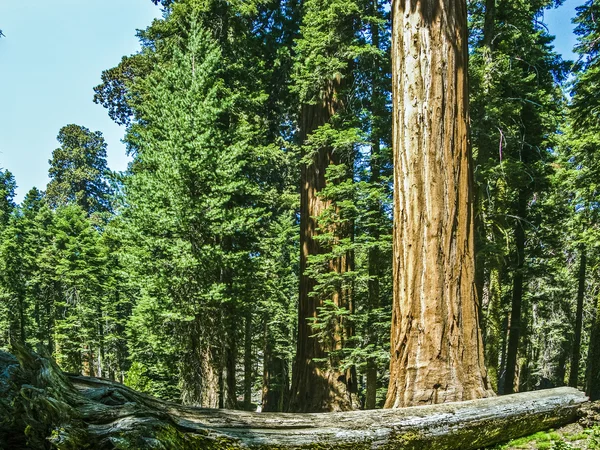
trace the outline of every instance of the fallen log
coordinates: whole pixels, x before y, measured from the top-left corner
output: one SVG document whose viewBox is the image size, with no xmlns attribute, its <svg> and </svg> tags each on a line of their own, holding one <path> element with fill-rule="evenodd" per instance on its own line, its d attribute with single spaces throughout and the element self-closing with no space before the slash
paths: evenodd
<svg viewBox="0 0 600 450">
<path fill-rule="evenodd" d="M 316 414 L 253 413 L 188 407 L 156 399 L 107 380 L 66 375 L 49 359 L 18 347 L 16 356 L 0 352 L 0 447 L 13 450 L 54 448 L 65 449 L 191 449 L 224 450 L 247 448 L 266 450 L 271 449 L 476 449 L 575 421 L 579 407 L 587 401 L 584 394 L 572 388 L 561 388 L 465 402 L 400 409 Z"/>
</svg>

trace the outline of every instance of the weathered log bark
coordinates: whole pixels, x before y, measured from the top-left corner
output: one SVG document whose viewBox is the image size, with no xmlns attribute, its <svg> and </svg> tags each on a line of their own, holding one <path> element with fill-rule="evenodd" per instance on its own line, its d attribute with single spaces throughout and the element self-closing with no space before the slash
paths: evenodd
<svg viewBox="0 0 600 450">
<path fill-rule="evenodd" d="M 131 448 L 228 450 L 241 448 L 278 449 L 474 449 L 578 420 L 578 408 L 588 400 L 583 393 L 571 388 L 563 388 L 457 403 L 389 410 L 363 411 L 317 414 L 274 414 L 192 408 L 155 399 L 110 381 L 63 374 L 52 361 L 20 349 L 16 358 L 9 354 L 0 352 L 0 447 L 15 450 L 28 448 L 95 449 Z"/>
</svg>

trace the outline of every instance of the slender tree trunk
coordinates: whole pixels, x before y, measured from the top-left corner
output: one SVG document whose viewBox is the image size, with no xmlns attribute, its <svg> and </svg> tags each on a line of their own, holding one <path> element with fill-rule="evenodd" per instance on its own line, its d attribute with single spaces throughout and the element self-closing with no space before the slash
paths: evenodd
<svg viewBox="0 0 600 450">
<path fill-rule="evenodd" d="M 486 321 L 488 322 L 487 333 L 487 337 L 485 341 L 485 350 L 486 366 L 492 388 L 497 389 L 499 385 L 499 379 L 501 371 L 503 340 L 504 333 L 503 329 L 502 296 L 501 288 L 502 268 L 493 268 L 489 270 L 488 281 L 488 289 L 489 303 L 486 315 Z"/>
<path fill-rule="evenodd" d="M 493 44 L 495 36 L 496 7 L 496 0 L 486 0 L 484 23 L 483 45 L 491 52 L 493 49 Z M 491 54 L 490 57 L 491 60 Z"/>
<path fill-rule="evenodd" d="M 244 348 L 244 410 L 251 410 L 252 402 L 251 396 L 252 392 L 252 372 L 253 374 L 252 365 L 252 315 L 250 311 L 247 311 L 245 319 Z"/>
<path fill-rule="evenodd" d="M 379 307 L 380 285 L 379 287 L 380 268 L 379 263 L 381 256 L 378 247 L 373 247 L 369 249 L 368 255 L 369 261 L 368 265 L 369 273 L 368 289 L 369 309 L 372 312 Z M 378 369 L 377 360 L 374 356 L 367 359 L 366 378 L 366 390 L 365 409 L 376 409 L 378 377 Z M 377 340 L 376 330 L 370 329 L 368 332 L 368 343 L 373 346 L 377 345 Z M 377 240 L 380 238 L 376 232 L 372 239 Z"/>
<path fill-rule="evenodd" d="M 579 372 L 581 348 L 581 342 L 583 319 L 583 310 L 585 293 L 586 273 L 586 251 L 583 245 L 580 248 L 581 255 L 580 256 L 579 279 L 577 299 L 577 303 L 575 329 L 573 342 L 570 374 L 569 379 L 569 386 L 577 388 L 579 379 Z"/>
<path fill-rule="evenodd" d="M 600 400 L 600 298 L 599 296 L 597 303 L 594 320 L 593 321 L 590 336 L 590 342 L 588 351 L 587 366 L 586 392 L 592 402 L 593 401 Z"/>
<path fill-rule="evenodd" d="M 19 323 L 19 341 L 17 342 L 24 344 L 27 340 L 25 320 L 25 295 L 19 292 L 18 297 L 18 301 Z"/>
<path fill-rule="evenodd" d="M 225 371 L 226 371 L 224 409 L 238 409 L 236 392 L 237 390 L 236 374 L 237 356 L 237 346 L 235 329 L 233 323 L 229 332 L 228 343 L 226 350 Z"/>
<path fill-rule="evenodd" d="M 274 353 L 274 343 L 272 337 L 268 335 L 267 323 L 265 320 L 264 364 L 263 371 L 262 412 L 283 412 L 289 392 L 289 381 L 287 363 L 282 357 Z"/>
<path fill-rule="evenodd" d="M 566 366 L 568 354 L 568 350 L 566 340 L 562 343 L 553 381 L 557 387 L 565 386 Z"/>
<path fill-rule="evenodd" d="M 487 255 L 481 251 L 486 246 L 488 239 L 488 231 L 486 230 L 484 201 L 485 197 L 485 180 L 476 180 L 475 187 L 475 205 L 476 211 L 475 218 L 476 256 L 475 279 L 478 297 L 481 303 L 480 314 L 480 322 L 482 330 L 482 336 L 485 351 L 490 348 L 487 344 L 488 324 L 486 320 L 489 316 L 486 312 L 490 305 L 491 301 L 489 294 L 492 274 Z M 483 36 L 483 42 L 486 74 L 492 70 L 487 70 L 493 62 L 493 51 L 492 44 L 495 31 L 495 0 L 486 0 Z M 489 156 L 491 147 L 486 139 L 480 146 L 475 164 L 485 163 Z M 486 99 L 489 95 L 491 80 L 486 78 L 483 87 Z M 486 116 L 486 106 L 484 101 L 481 114 Z M 486 283 L 488 288 L 485 292 Z"/>
<path fill-rule="evenodd" d="M 371 138 L 372 142 L 370 164 L 371 173 L 370 182 L 372 186 L 378 186 L 380 182 L 380 165 L 381 151 L 380 147 L 381 131 L 377 124 L 377 118 L 384 114 L 381 108 L 382 98 L 379 87 L 380 81 L 380 65 L 378 59 L 375 58 L 371 82 L 372 86 L 372 103 L 371 107 L 373 116 L 372 134 Z M 381 275 L 380 263 L 382 256 L 377 246 L 372 246 L 368 252 L 368 303 L 369 313 L 380 307 L 380 286 L 379 282 Z M 365 409 L 376 409 L 378 373 L 377 358 L 372 356 L 367 359 L 366 376 L 366 388 Z M 369 233 L 373 242 L 378 242 L 380 238 L 378 219 L 381 213 L 381 206 L 378 200 L 374 200 L 370 206 L 371 218 L 374 222 Z M 373 48 L 380 50 L 379 27 L 376 19 L 370 24 L 370 30 Z M 368 332 L 368 344 L 376 347 L 378 340 L 377 331 L 371 328 Z M 373 0 L 371 14 L 375 19 L 378 13 L 378 0 Z"/>
<path fill-rule="evenodd" d="M 513 277 L 513 288 L 506 361 L 506 370 L 503 394 L 513 394 L 518 385 L 515 381 L 515 377 L 517 370 L 517 360 L 521 330 L 524 275 L 525 255 L 525 233 L 524 222 L 527 212 L 527 195 L 524 190 L 519 191 L 518 208 L 518 218 L 515 229 L 516 265 Z"/>
<path fill-rule="evenodd" d="M 390 377 L 386 407 L 399 407 L 473 399 L 494 395 L 488 387 L 479 322 L 479 306 L 475 282 L 475 268 L 472 160 L 468 137 L 468 89 L 467 74 L 468 52 L 467 29 L 467 6 L 465 0 L 394 0 L 392 4 L 393 24 L 392 34 L 394 179 L 395 183 L 394 215 L 393 272 L 394 277 Z"/>
<path fill-rule="evenodd" d="M 297 350 L 293 371 L 291 396 L 289 410 L 293 412 L 319 412 L 354 409 L 358 406 L 355 399 L 356 381 L 351 370 L 341 371 L 334 362 L 328 363 L 316 362 L 330 359 L 330 353 L 341 349 L 345 344 L 344 339 L 352 333 L 342 321 L 334 326 L 332 343 L 321 342 L 315 336 L 309 320 L 318 320 L 319 308 L 324 306 L 325 297 L 312 294 L 317 282 L 306 274 L 308 257 L 326 253 L 330 250 L 324 247 L 316 238 L 321 231 L 318 228 L 318 218 L 332 203 L 318 194 L 326 187 L 326 174 L 328 166 L 340 164 L 340 154 L 330 147 L 322 147 L 315 150 L 311 163 L 302 165 L 301 172 L 300 237 L 300 285 Z M 315 104 L 306 104 L 302 106 L 300 130 L 301 142 L 305 142 L 308 137 L 321 126 L 327 124 L 331 118 L 342 106 L 338 96 L 341 90 L 341 78 L 331 81 L 328 87 L 322 94 L 322 102 Z M 329 269 L 341 273 L 351 270 L 352 260 L 351 255 L 343 255 L 330 262 Z M 337 306 L 352 310 L 351 299 L 343 292 L 335 292 L 330 298 Z M 341 235 L 340 230 L 328 230 L 336 235 Z"/>
</svg>

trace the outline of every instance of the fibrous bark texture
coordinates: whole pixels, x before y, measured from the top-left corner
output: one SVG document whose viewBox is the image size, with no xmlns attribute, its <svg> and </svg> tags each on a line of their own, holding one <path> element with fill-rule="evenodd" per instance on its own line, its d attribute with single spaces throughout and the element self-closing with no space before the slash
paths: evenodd
<svg viewBox="0 0 600 450">
<path fill-rule="evenodd" d="M 585 395 L 572 387 L 457 403 L 401 409 L 315 414 L 252 413 L 187 407 L 157 400 L 110 381 L 84 377 L 64 375 L 53 362 L 21 349 L 17 358 L 0 351 L 0 447 L 13 450 L 30 449 L 194 449 L 211 450 L 256 449 L 266 450 L 307 449 L 357 450 L 376 449 L 474 449 L 568 423 L 577 420 L 579 407 L 587 401 Z"/>
<path fill-rule="evenodd" d="M 400 407 L 474 399 L 493 395 L 488 386 L 483 357 L 474 264 L 473 186 L 470 148 L 468 139 L 467 32 L 467 9 L 465 0 L 394 0 L 393 5 L 393 24 L 392 41 L 394 114 L 393 129 L 395 194 L 394 207 L 394 298 L 391 341 L 390 381 L 386 407 Z"/>
<path fill-rule="evenodd" d="M 318 240 L 318 235 L 328 231 L 337 236 L 342 236 L 352 230 L 330 230 L 319 228 L 318 217 L 332 206 L 330 201 L 318 195 L 327 186 L 326 173 L 329 166 L 340 164 L 340 154 L 331 147 L 325 146 L 312 150 L 311 163 L 302 164 L 301 176 L 300 235 L 300 288 L 298 318 L 298 338 L 297 351 L 293 369 L 291 396 L 289 411 L 296 412 L 318 412 L 351 410 L 358 407 L 355 397 L 356 385 L 355 375 L 352 370 L 340 371 L 334 364 L 323 362 L 330 359 L 332 353 L 341 350 L 348 336 L 352 334 L 350 326 L 341 317 L 331 332 L 332 337 L 331 342 L 323 342 L 316 337 L 310 321 L 318 320 L 320 308 L 324 307 L 326 298 L 313 292 L 317 282 L 306 273 L 309 258 L 331 250 Z M 301 136 L 303 143 L 320 127 L 328 123 L 334 115 L 342 106 L 338 98 L 341 80 L 334 80 L 323 94 L 322 103 L 304 105 L 301 114 Z M 352 269 L 352 255 L 345 254 L 330 261 L 328 270 L 344 274 Z M 337 291 L 329 298 L 336 306 L 352 311 L 351 299 L 348 292 Z"/>
</svg>

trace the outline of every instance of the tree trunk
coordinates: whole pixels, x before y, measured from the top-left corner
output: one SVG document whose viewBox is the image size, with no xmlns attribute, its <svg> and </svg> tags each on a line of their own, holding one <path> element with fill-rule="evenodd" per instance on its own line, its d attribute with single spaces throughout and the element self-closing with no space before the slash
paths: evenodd
<svg viewBox="0 0 600 450">
<path fill-rule="evenodd" d="M 479 307 L 475 283 L 475 271 L 472 160 L 468 138 L 467 27 L 467 8 L 465 0 L 395 0 L 392 5 L 393 23 L 392 35 L 394 180 L 395 184 L 394 215 L 393 274 L 394 278 L 390 378 L 386 407 L 398 407 L 474 399 L 494 395 L 488 386 L 479 323 Z"/>
<path fill-rule="evenodd" d="M 370 160 L 370 184 L 375 187 L 380 185 L 381 160 L 381 130 L 377 123 L 377 119 L 386 113 L 382 105 L 385 101 L 379 88 L 381 75 L 380 63 L 378 59 L 374 58 L 371 81 L 372 88 L 371 97 L 371 112 L 373 116 L 371 141 L 372 140 Z M 380 294 L 381 260 L 382 256 L 378 246 L 374 245 L 368 249 L 368 312 L 373 313 L 380 305 Z M 372 356 L 367 359 L 366 374 L 366 384 L 365 409 L 375 409 L 377 401 L 378 369 L 377 358 Z M 378 243 L 380 239 L 379 219 L 382 214 L 379 199 L 374 199 L 369 206 L 372 224 L 368 232 L 373 243 Z M 371 13 L 373 20 L 370 24 L 370 31 L 373 49 L 380 50 L 380 31 L 377 19 L 379 11 L 378 0 L 371 0 Z M 375 329 L 370 328 L 367 332 L 367 343 L 374 348 L 378 345 L 378 337 Z"/>
<path fill-rule="evenodd" d="M 519 343 L 521 330 L 523 290 L 525 258 L 525 233 L 524 222 L 526 218 L 527 210 L 527 195 L 522 189 L 519 193 L 518 206 L 518 218 L 515 229 L 516 265 L 513 277 L 513 287 L 507 351 L 506 359 L 505 378 L 503 394 L 512 394 L 519 385 L 515 381 Z"/>
<path fill-rule="evenodd" d="M 184 353 L 180 371 L 182 402 L 186 405 L 200 406 L 210 408 L 217 408 L 219 404 L 219 380 L 218 359 L 214 348 L 209 345 L 210 338 L 205 331 L 210 323 L 198 314 L 193 321 L 186 326 L 185 334 L 187 341 L 185 348 L 189 349 Z"/>
<path fill-rule="evenodd" d="M 262 412 L 283 412 L 289 392 L 289 383 L 287 363 L 283 358 L 273 353 L 272 343 L 270 341 L 266 347 L 263 372 Z"/>
<path fill-rule="evenodd" d="M 569 379 L 569 386 L 577 388 L 579 379 L 579 372 L 581 348 L 581 340 L 583 320 L 583 310 L 585 293 L 586 273 L 586 251 L 583 245 L 580 248 L 581 255 L 580 256 L 579 279 L 577 299 L 576 316 L 575 329 L 572 350 L 571 367 Z"/>
<path fill-rule="evenodd" d="M 600 296 L 597 301 L 597 305 L 590 335 L 590 342 L 588 352 L 586 390 L 587 394 L 592 401 L 600 400 Z"/>
<path fill-rule="evenodd" d="M 250 311 L 248 311 L 245 318 L 244 349 L 244 410 L 250 410 L 252 406 L 252 401 L 251 397 L 252 391 L 252 376 L 253 372 L 252 367 L 252 315 Z"/>
<path fill-rule="evenodd" d="M 498 268 L 490 268 L 488 276 L 488 294 L 489 298 L 487 312 L 485 319 L 488 323 L 486 337 L 484 342 L 485 350 L 486 366 L 491 387 L 497 389 L 500 384 L 499 381 L 501 370 L 502 353 L 504 330 L 503 326 L 502 297 L 501 286 L 503 267 Z"/>
<path fill-rule="evenodd" d="M 342 234 L 339 230 L 319 230 L 318 217 L 331 206 L 331 202 L 318 195 L 326 186 L 326 173 L 329 166 L 339 164 L 341 155 L 332 148 L 327 146 L 316 149 L 309 149 L 313 154 L 312 161 L 308 164 L 302 164 L 301 174 L 300 235 L 300 285 L 297 350 L 293 371 L 291 397 L 289 411 L 296 412 L 317 412 L 354 409 L 358 406 L 355 399 L 356 381 L 352 370 L 341 371 L 334 362 L 322 362 L 330 359 L 330 354 L 343 348 L 345 337 L 351 335 L 351 331 L 341 318 L 332 331 L 332 343 L 319 341 L 309 321 L 318 320 L 320 308 L 324 307 L 326 298 L 321 295 L 313 295 L 316 281 L 306 273 L 308 258 L 330 251 L 317 238 L 320 233 L 329 231 L 338 236 Z M 329 87 L 322 93 L 322 102 L 315 104 L 306 104 L 302 105 L 300 133 L 303 144 L 320 127 L 328 123 L 332 117 L 343 105 L 338 97 L 341 90 L 342 79 L 331 80 Z M 347 254 L 330 261 L 329 270 L 341 273 L 351 270 L 352 256 Z M 329 298 L 336 306 L 352 310 L 349 296 L 344 292 L 337 291 Z"/>
<path fill-rule="evenodd" d="M 584 394 L 569 387 L 451 404 L 388 410 L 362 411 L 322 414 L 274 414 L 194 408 L 158 400 L 107 380 L 64 375 L 53 362 L 21 349 L 18 353 L 19 361 L 10 354 L 0 352 L 0 447 L 15 450 L 27 449 L 76 448 L 104 449 L 125 448 L 147 449 L 151 448 L 225 450 L 242 449 L 273 450 L 326 448 L 331 450 L 414 449 L 475 449 L 568 423 L 577 419 L 578 408 L 587 401 Z"/>
</svg>

